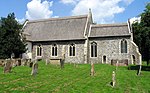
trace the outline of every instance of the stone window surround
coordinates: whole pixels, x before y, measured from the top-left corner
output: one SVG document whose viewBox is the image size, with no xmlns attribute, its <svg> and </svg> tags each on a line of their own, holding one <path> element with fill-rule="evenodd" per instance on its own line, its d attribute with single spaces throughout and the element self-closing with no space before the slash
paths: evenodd
<svg viewBox="0 0 150 93">
<path fill-rule="evenodd" d="M 125 39 L 121 39 L 120 42 L 119 46 L 120 44 L 120 53 L 123 54 L 127 54 L 128 52 L 128 41 Z M 126 42 L 126 52 L 124 52 L 126 53 L 122 52 L 122 45 L 121 45 L 123 40 L 124 41 Z"/>
<path fill-rule="evenodd" d="M 53 45 L 52 43 L 51 49 L 51 56 L 53 57 L 58 57 L 58 46 L 55 42 Z M 53 47 L 56 48 L 57 48 L 57 55 L 56 56 L 54 55 L 55 56 L 52 55 L 53 53 L 52 54 L 53 50 Z M 57 46 L 54 47 L 55 44 Z M 54 53 L 54 54 L 55 54 L 56 53 Z"/>
<path fill-rule="evenodd" d="M 90 43 L 90 58 L 97 58 L 98 57 L 98 53 L 97 42 L 93 41 Z M 91 54 L 92 52 L 91 45 L 92 43 L 96 43 L 96 49 L 97 47 L 96 56 L 91 57 L 93 56 Z"/>
<path fill-rule="evenodd" d="M 41 44 L 38 44 L 36 47 L 36 56 L 38 57 L 42 57 L 43 53 L 43 48 Z M 41 55 L 38 55 L 37 51 L 38 47 L 40 49 L 41 47 Z"/>
<path fill-rule="evenodd" d="M 68 55 L 69 57 L 75 57 L 76 56 L 76 46 L 75 43 L 72 43 L 68 45 Z M 73 50 L 73 46 L 75 47 L 75 51 L 74 52 L 75 52 L 75 55 L 74 56 L 70 56 L 70 47 L 72 47 Z M 73 45 L 73 46 L 72 46 Z"/>
</svg>

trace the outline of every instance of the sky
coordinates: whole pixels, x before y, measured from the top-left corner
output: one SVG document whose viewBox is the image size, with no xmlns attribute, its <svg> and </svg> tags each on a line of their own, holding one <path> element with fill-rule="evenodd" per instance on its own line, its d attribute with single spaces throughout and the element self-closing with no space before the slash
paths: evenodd
<svg viewBox="0 0 150 93">
<path fill-rule="evenodd" d="M 89 10 L 90 9 L 91 9 L 93 17 L 95 23 L 103 24 L 112 23 L 122 23 L 127 22 L 127 20 L 132 18 L 133 19 L 143 12 L 147 3 L 150 2 L 150 0 L 1 0 L 0 3 L 0 17 L 7 17 L 8 14 L 14 12 L 17 20 L 20 22 L 24 22 L 27 19 L 31 20 L 42 19 L 53 18 L 69 16 L 81 15 L 88 14 Z"/>
</svg>

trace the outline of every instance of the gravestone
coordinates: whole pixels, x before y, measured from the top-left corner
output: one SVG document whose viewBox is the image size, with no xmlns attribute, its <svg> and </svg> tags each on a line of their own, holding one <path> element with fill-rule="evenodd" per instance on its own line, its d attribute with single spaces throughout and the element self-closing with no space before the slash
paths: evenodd
<svg viewBox="0 0 150 93">
<path fill-rule="evenodd" d="M 28 61 L 28 59 L 21 59 L 21 64 L 22 66 L 26 66 Z"/>
<path fill-rule="evenodd" d="M 12 68 L 11 60 L 6 60 L 4 68 L 4 73 L 10 73 Z"/>
<path fill-rule="evenodd" d="M 0 65 L 2 68 L 5 64 L 5 60 L 4 59 L 0 59 Z"/>
<path fill-rule="evenodd" d="M 77 68 L 78 66 L 76 62 L 74 62 L 74 67 Z"/>
<path fill-rule="evenodd" d="M 37 61 L 36 57 L 35 59 L 30 60 L 29 65 L 29 67 L 32 67 L 34 63 L 38 62 Z"/>
<path fill-rule="evenodd" d="M 31 59 L 30 59 L 27 61 L 27 66 L 29 66 L 30 67 Z M 32 66 L 31 66 L 32 67 Z"/>
<path fill-rule="evenodd" d="M 64 68 L 65 55 L 65 52 L 63 52 L 62 55 L 62 60 L 61 58 L 60 63 L 61 69 Z"/>
<path fill-rule="evenodd" d="M 38 63 L 36 61 L 32 66 L 32 70 L 31 75 L 35 76 L 37 74 L 38 70 Z"/>
<path fill-rule="evenodd" d="M 60 62 L 61 69 L 64 68 L 64 59 L 61 59 Z"/>
<path fill-rule="evenodd" d="M 110 84 L 114 87 L 116 82 L 115 79 L 115 71 L 113 71 L 112 74 L 112 84 Z"/>
<path fill-rule="evenodd" d="M 17 66 L 21 66 L 21 59 L 17 59 Z"/>
<path fill-rule="evenodd" d="M 116 65 L 116 71 L 118 69 L 119 61 L 118 63 L 118 59 Z"/>
<path fill-rule="evenodd" d="M 138 69 L 137 71 L 137 75 L 140 75 L 141 74 L 141 70 L 142 66 L 141 65 L 137 65 Z"/>
<path fill-rule="evenodd" d="M 29 65 L 29 67 L 32 67 L 33 66 L 33 62 L 30 62 Z"/>
<path fill-rule="evenodd" d="M 27 66 L 28 60 L 30 59 L 25 59 L 24 66 Z"/>
<path fill-rule="evenodd" d="M 16 67 L 17 65 L 16 59 L 11 59 L 12 65 L 12 67 Z"/>
<path fill-rule="evenodd" d="M 50 63 L 49 59 L 44 60 L 47 62 L 44 64 L 48 65 Z"/>
<path fill-rule="evenodd" d="M 94 68 L 94 64 L 92 62 L 91 65 L 91 71 L 90 75 L 93 76 L 94 76 L 95 72 Z"/>
</svg>

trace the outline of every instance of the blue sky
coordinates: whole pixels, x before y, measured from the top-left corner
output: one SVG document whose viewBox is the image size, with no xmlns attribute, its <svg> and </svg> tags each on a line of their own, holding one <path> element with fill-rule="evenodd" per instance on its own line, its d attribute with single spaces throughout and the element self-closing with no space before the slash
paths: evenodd
<svg viewBox="0 0 150 93">
<path fill-rule="evenodd" d="M 150 0 L 1 0 L 0 3 L 0 17 L 5 17 L 10 13 L 14 12 L 18 21 L 23 21 L 26 19 L 33 20 L 37 19 L 41 19 L 53 17 L 62 17 L 66 16 L 79 15 L 86 14 L 88 13 L 88 9 L 91 8 L 93 14 L 94 22 L 101 23 L 120 23 L 125 22 L 130 18 L 136 17 L 137 16 L 141 13 L 142 13 L 145 8 L 146 3 L 149 2 L 150 2 Z"/>
</svg>

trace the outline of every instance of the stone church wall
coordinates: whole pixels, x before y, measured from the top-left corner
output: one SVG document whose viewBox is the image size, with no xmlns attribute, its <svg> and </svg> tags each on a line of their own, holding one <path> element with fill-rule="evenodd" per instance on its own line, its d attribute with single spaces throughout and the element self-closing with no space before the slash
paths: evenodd
<svg viewBox="0 0 150 93">
<path fill-rule="evenodd" d="M 41 45 L 42 47 L 42 59 L 58 59 L 62 58 L 62 52 L 64 47 L 65 55 L 65 62 L 70 63 L 70 62 L 73 63 L 84 63 L 84 45 L 85 41 L 83 40 L 81 41 L 66 41 L 60 42 L 62 41 L 58 42 L 59 41 L 55 42 L 43 42 L 45 43 L 41 42 L 37 43 L 33 43 L 33 53 L 32 55 L 34 59 L 36 55 L 36 49 L 37 45 Z M 71 44 L 75 44 L 75 56 L 69 56 L 69 45 Z M 57 51 L 58 55 L 55 57 L 53 57 L 51 53 L 52 53 L 52 45 L 55 44 L 57 45 L 58 53 Z"/>
<path fill-rule="evenodd" d="M 90 59 L 90 62 L 100 63 L 104 63 L 111 64 L 111 61 L 116 60 L 128 60 L 129 65 L 131 62 L 131 58 L 130 53 L 131 55 L 130 46 L 131 48 L 130 41 L 131 39 L 128 37 L 114 37 L 112 38 L 93 38 L 89 40 L 89 49 L 91 49 L 90 45 L 92 42 L 96 42 L 97 44 L 97 57 L 91 57 L 91 55 L 88 56 L 90 56 L 89 61 Z M 127 53 L 121 53 L 121 40 L 124 39 L 127 41 Z M 89 54 L 91 54 L 91 51 L 89 51 Z M 105 62 L 104 58 L 105 56 L 106 60 Z"/>
</svg>

